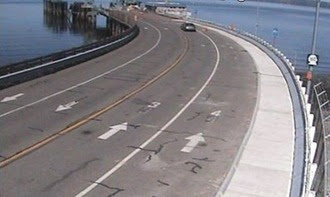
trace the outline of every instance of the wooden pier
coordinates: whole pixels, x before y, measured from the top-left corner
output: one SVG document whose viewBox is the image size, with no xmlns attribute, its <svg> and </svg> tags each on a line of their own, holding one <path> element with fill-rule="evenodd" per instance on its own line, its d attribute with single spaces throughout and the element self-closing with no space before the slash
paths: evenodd
<svg viewBox="0 0 330 197">
<path fill-rule="evenodd" d="M 96 19 L 98 12 L 97 8 L 95 7 L 91 4 L 84 2 L 74 2 L 74 3 L 70 5 L 70 9 L 72 16 L 72 21 L 76 21 L 77 20 L 82 21 L 86 21 L 93 24 L 96 23 Z"/>
<path fill-rule="evenodd" d="M 115 36 L 120 34 L 127 30 L 129 27 L 126 20 L 120 20 L 125 17 L 119 15 L 120 12 L 101 7 L 102 6 L 98 7 L 91 3 L 87 1 L 83 2 L 74 2 L 68 6 L 67 2 L 60 0 L 44 0 L 44 12 L 48 19 L 53 19 L 57 17 L 61 19 L 60 21 L 69 21 L 71 27 L 82 26 L 88 29 L 87 27 L 91 28 L 95 28 L 97 20 L 96 20 L 98 15 L 101 15 L 107 18 L 107 28 L 111 36 Z"/>
<path fill-rule="evenodd" d="M 68 13 L 68 3 L 64 1 L 54 0 L 44 0 L 44 12 L 50 14 L 60 16 L 66 16 Z"/>
</svg>

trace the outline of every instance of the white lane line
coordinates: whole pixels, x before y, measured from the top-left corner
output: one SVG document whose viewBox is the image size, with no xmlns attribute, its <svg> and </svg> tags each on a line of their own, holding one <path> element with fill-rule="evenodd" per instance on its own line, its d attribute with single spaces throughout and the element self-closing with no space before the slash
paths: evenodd
<svg viewBox="0 0 330 197">
<path fill-rule="evenodd" d="M 149 25 L 157 31 L 159 36 L 157 41 L 154 46 L 142 54 L 121 65 L 115 68 L 101 74 L 90 79 L 80 83 L 68 88 L 55 93 L 45 97 L 41 99 L 26 105 L 20 107 L 2 114 L 1 113 L 0 118 L 4 117 L 13 113 L 34 105 L 42 102 L 71 90 L 100 78 L 119 69 L 124 67 L 141 58 L 152 51 L 154 49 L 159 45 L 161 38 L 161 33 L 159 29 L 151 24 L 146 22 L 143 22 Z"/>
<path fill-rule="evenodd" d="M 199 143 L 200 142 L 205 142 L 205 138 L 204 138 L 202 133 L 198 133 L 198 134 L 190 136 L 184 139 L 190 140 L 189 141 L 181 150 L 181 152 L 190 153 Z"/>
<path fill-rule="evenodd" d="M 25 93 L 20 93 L 12 96 L 8 96 L 2 99 L 0 102 L 3 103 L 13 101 L 18 99 L 16 98 L 23 96 L 24 94 Z"/>
<path fill-rule="evenodd" d="M 78 53 L 74 55 L 57 60 L 47 63 L 37 66 L 26 69 L 12 73 L 10 73 L 6 75 L 0 76 L 0 79 L 3 79 L 12 76 L 22 73 L 28 72 L 29 71 L 34 70 L 48 66 L 48 65 L 56 63 L 65 61 L 65 60 L 74 58 L 75 57 L 90 53 L 97 50 L 113 45 L 121 41 L 126 39 L 126 38 L 130 36 L 128 35 L 120 39 L 110 43 L 93 49 L 79 53 Z"/>
<path fill-rule="evenodd" d="M 137 149 L 136 149 L 127 156 L 111 169 L 90 185 L 74 197 L 83 197 L 97 186 L 98 186 L 98 183 L 101 183 L 124 165 L 133 157 L 155 139 L 165 130 L 183 113 L 196 99 L 206 87 L 209 83 L 215 74 L 217 69 L 218 69 L 220 58 L 220 53 L 218 48 L 214 41 L 208 36 L 202 32 L 198 32 L 200 33 L 210 40 L 211 42 L 214 46 L 217 53 L 217 60 L 213 70 L 210 76 L 209 77 L 200 89 L 185 105 L 175 116 L 151 137 L 141 145 L 139 147 L 141 148 Z"/>
<path fill-rule="evenodd" d="M 103 140 L 107 140 L 109 138 L 114 135 L 121 130 L 127 131 L 127 127 L 128 123 L 126 122 L 121 124 L 115 125 L 110 127 L 110 130 L 106 132 L 97 138 Z"/>
</svg>

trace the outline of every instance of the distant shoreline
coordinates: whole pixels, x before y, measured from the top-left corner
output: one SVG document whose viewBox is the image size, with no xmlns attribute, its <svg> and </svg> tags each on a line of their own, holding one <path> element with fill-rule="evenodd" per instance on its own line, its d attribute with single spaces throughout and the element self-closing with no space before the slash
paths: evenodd
<svg viewBox="0 0 330 197">
<path fill-rule="evenodd" d="M 316 5 L 316 1 L 310 0 L 245 0 L 245 2 L 249 2 L 253 3 L 257 2 L 266 3 L 283 4 L 296 6 L 311 7 L 315 7 Z M 170 1 L 177 2 L 188 4 L 197 4 L 202 2 L 205 3 L 224 3 L 233 4 L 238 3 L 233 0 L 172 0 Z M 329 9 L 330 8 L 330 0 L 329 1 L 329 2 L 321 2 L 321 7 Z M 149 1 L 156 1 L 154 0 L 149 0 Z M 148 1 L 148 0 L 141 0 L 144 1 Z M 243 4 L 245 3 L 240 3 Z"/>
<path fill-rule="evenodd" d="M 316 3 L 316 1 L 304 0 L 245 0 L 248 1 L 257 1 L 262 2 L 277 3 L 293 5 L 298 5 L 302 6 L 315 7 Z M 326 8 L 330 8 L 330 3 L 326 2 L 321 2 L 321 7 Z"/>
</svg>

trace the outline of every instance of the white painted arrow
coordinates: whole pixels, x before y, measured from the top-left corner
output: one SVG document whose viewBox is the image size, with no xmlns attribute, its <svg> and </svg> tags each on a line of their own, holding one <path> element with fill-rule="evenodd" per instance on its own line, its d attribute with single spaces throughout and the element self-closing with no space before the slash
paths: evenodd
<svg viewBox="0 0 330 197">
<path fill-rule="evenodd" d="M 22 93 L 20 93 L 15 95 L 7 97 L 6 97 L 1 100 L 2 103 L 16 100 L 17 98 L 22 96 L 25 94 Z"/>
<path fill-rule="evenodd" d="M 71 107 L 79 103 L 78 102 L 78 101 L 73 101 L 66 104 L 62 105 L 59 105 L 55 111 L 57 112 L 71 109 L 73 108 Z"/>
<path fill-rule="evenodd" d="M 122 130 L 127 131 L 127 127 L 128 123 L 127 122 L 117 125 L 111 126 L 109 131 L 105 132 L 105 133 L 98 137 L 98 139 L 106 140 L 110 137 L 115 134 L 119 131 Z"/>
<path fill-rule="evenodd" d="M 185 139 L 190 140 L 186 145 L 185 147 L 181 149 L 181 152 L 184 152 L 189 153 L 197 146 L 199 142 L 205 142 L 205 140 L 202 133 L 198 133 L 198 134 L 185 138 Z"/>
</svg>

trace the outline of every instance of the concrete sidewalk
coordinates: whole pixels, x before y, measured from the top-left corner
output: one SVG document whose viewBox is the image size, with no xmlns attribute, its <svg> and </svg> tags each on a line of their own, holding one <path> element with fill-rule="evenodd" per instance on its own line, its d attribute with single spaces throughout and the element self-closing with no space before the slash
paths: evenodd
<svg viewBox="0 0 330 197">
<path fill-rule="evenodd" d="M 242 144 L 240 155 L 236 160 L 238 162 L 232 168 L 233 176 L 228 176 L 225 181 L 217 196 L 239 197 L 246 196 L 289 196 L 290 191 L 293 163 L 295 128 L 294 121 L 292 103 L 288 87 L 286 82 L 281 72 L 273 60 L 257 47 L 250 43 L 242 39 L 217 29 L 208 27 L 209 30 L 216 31 L 230 38 L 245 48 L 253 58 L 258 71 L 259 89 L 258 98 L 252 123 L 246 137 Z"/>
</svg>

